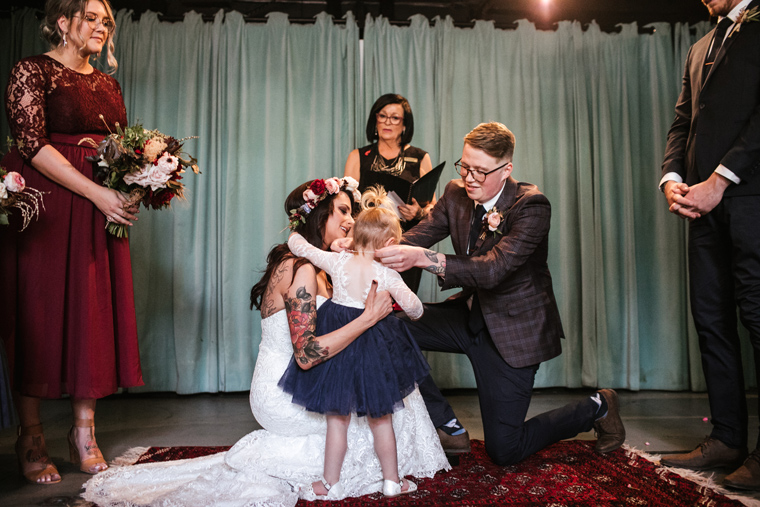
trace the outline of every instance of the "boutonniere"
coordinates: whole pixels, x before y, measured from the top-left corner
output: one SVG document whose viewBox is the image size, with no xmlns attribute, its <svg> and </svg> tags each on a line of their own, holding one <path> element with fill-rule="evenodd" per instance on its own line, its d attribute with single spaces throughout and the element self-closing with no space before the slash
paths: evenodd
<svg viewBox="0 0 760 507">
<path fill-rule="evenodd" d="M 503 234 L 498 228 L 501 224 L 504 216 L 502 212 L 493 207 L 491 210 L 487 211 L 483 218 L 483 224 L 481 236 L 481 239 L 485 239 L 486 234 L 490 231 L 494 236 Z"/>
<path fill-rule="evenodd" d="M 735 27 L 729 35 L 729 38 L 740 31 L 741 27 L 743 23 L 760 21 L 760 11 L 757 6 L 756 6 L 751 9 L 745 9 L 741 11 L 735 23 Z"/>
</svg>

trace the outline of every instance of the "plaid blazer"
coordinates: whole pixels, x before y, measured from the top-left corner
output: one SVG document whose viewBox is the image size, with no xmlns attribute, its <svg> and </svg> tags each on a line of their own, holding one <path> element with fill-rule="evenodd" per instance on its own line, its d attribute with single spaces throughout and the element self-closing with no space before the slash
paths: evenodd
<svg viewBox="0 0 760 507">
<path fill-rule="evenodd" d="M 503 359 L 512 367 L 523 367 L 537 364 L 561 354 L 560 338 L 564 337 L 558 309 L 553 292 L 551 277 L 547 264 L 548 238 L 551 212 L 550 203 L 535 185 L 516 181 L 510 176 L 495 208 L 504 215 L 498 229 L 501 233 L 491 232 L 485 225 L 470 257 L 466 253 L 474 204 L 468 196 L 461 179 L 453 180 L 447 185 L 443 195 L 426 218 L 404 235 L 401 243 L 428 248 L 450 235 L 456 255 L 446 255 L 445 277 L 438 277 L 442 289 L 460 287 L 464 290 L 451 298 L 467 298 L 477 290 L 485 322 L 494 343 Z"/>
</svg>

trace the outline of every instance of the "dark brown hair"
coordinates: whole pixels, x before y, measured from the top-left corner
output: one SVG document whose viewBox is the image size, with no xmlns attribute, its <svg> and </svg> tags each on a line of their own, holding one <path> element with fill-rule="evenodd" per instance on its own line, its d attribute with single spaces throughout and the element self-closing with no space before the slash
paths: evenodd
<svg viewBox="0 0 760 507">
<path fill-rule="evenodd" d="M 271 249 L 267 257 L 267 266 L 261 279 L 253 287 L 250 295 L 251 307 L 260 310 L 264 293 L 275 269 L 283 262 L 291 258 L 295 260 L 293 265 L 291 283 L 300 267 L 310 262 L 306 259 L 294 256 L 290 251 L 286 242 L 275 246 Z M 299 223 L 294 230 L 303 236 L 309 243 L 322 250 L 324 230 L 328 219 L 334 208 L 334 201 L 339 193 L 329 195 L 323 200 L 318 202 L 317 206 L 308 214 L 305 223 Z M 293 190 L 286 199 L 284 205 L 285 211 L 289 216 L 290 210 L 297 209 L 305 203 L 303 196 L 304 191 L 309 188 L 313 179 L 300 185 Z M 355 205 L 352 192 L 341 189 L 349 197 L 353 212 Z"/>
<path fill-rule="evenodd" d="M 401 135 L 400 142 L 402 147 L 410 143 L 413 137 L 414 129 L 414 122 L 412 110 L 407 99 L 398 94 L 385 94 L 378 98 L 372 106 L 368 119 L 366 129 L 366 134 L 368 141 L 373 142 L 378 138 L 376 129 L 377 125 L 377 120 L 376 115 L 385 107 L 390 104 L 398 104 L 402 106 L 404 112 L 404 116 L 402 123 L 405 128 Z"/>
</svg>

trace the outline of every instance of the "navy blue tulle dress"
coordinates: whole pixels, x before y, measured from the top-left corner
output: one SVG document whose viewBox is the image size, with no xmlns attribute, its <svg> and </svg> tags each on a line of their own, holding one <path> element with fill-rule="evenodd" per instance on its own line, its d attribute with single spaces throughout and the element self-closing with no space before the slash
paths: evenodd
<svg viewBox="0 0 760 507">
<path fill-rule="evenodd" d="M 403 321 L 390 314 L 365 332 L 334 357 L 303 371 L 293 359 L 278 384 L 282 389 L 293 396 L 292 401 L 310 411 L 331 415 L 346 415 L 353 414 L 377 418 L 403 408 L 403 400 L 429 372 L 429 366 Z M 338 329 L 356 319 L 363 311 L 363 303 L 359 303 L 349 294 L 350 267 L 353 254 L 325 252 L 310 245 L 299 235 L 293 235 L 289 242 L 291 250 L 331 274 L 333 282 L 333 299 L 325 302 L 317 312 L 316 335 L 320 336 Z M 373 279 L 378 280 L 378 290 L 387 290 L 413 319 L 422 315 L 422 304 L 413 292 L 406 287 L 398 273 L 373 261 Z"/>
<path fill-rule="evenodd" d="M 292 359 L 279 384 L 285 392 L 293 395 L 292 401 L 310 411 L 333 415 L 346 415 L 354 413 L 360 416 L 379 417 L 403 408 L 403 400 L 429 372 L 429 366 L 403 321 L 392 315 L 387 317 L 365 332 L 336 356 L 307 370 L 302 370 Z M 337 330 L 358 317 L 364 309 L 347 307 L 328 300 L 317 310 L 317 336 Z"/>
</svg>

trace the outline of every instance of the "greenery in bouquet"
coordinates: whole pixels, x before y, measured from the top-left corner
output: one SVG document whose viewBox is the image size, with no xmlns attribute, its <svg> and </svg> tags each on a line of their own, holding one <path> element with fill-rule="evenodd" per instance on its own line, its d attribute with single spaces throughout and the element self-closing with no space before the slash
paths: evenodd
<svg viewBox="0 0 760 507">
<path fill-rule="evenodd" d="M 9 172 L 0 166 L 0 225 L 8 225 L 8 215 L 12 214 L 11 208 L 15 208 L 20 212 L 22 217 L 22 223 L 21 232 L 27 227 L 33 218 L 38 218 L 40 207 L 44 208 L 44 203 L 42 197 L 42 192 L 30 187 L 27 187 L 24 178 L 17 172 Z"/>
<path fill-rule="evenodd" d="M 196 137 L 177 139 L 166 135 L 157 130 L 146 130 L 140 123 L 123 129 L 117 122 L 116 133 L 111 133 L 98 144 L 92 143 L 96 147 L 97 156 L 87 157 L 91 161 L 97 163 L 100 169 L 98 175 L 105 186 L 129 195 L 125 208 L 142 202 L 146 208 L 161 209 L 168 207 L 173 198 L 184 199 L 184 185 L 181 181 L 186 168 L 190 168 L 196 174 L 200 173 L 196 159 L 182 151 L 183 141 Z M 106 227 L 108 232 L 118 237 L 128 237 L 127 225 L 108 222 Z"/>
</svg>

